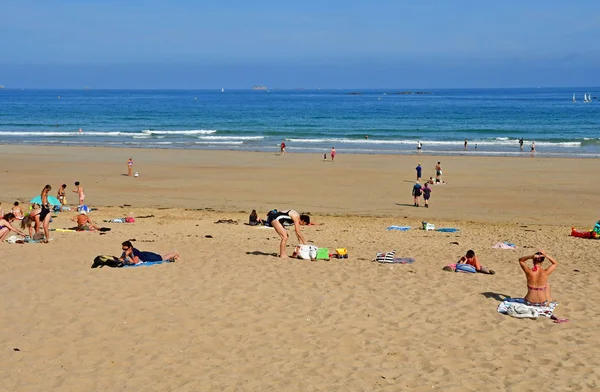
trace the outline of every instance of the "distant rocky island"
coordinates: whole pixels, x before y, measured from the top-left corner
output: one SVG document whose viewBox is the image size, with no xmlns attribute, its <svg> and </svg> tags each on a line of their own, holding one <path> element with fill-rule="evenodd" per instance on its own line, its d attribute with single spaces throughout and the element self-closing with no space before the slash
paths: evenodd
<svg viewBox="0 0 600 392">
<path fill-rule="evenodd" d="M 252 90 L 259 91 L 266 91 L 267 89 L 267 87 L 262 85 L 256 85 L 252 87 Z"/>
<path fill-rule="evenodd" d="M 0 89 L 4 89 L 6 87 L 4 85 L 0 85 Z"/>
</svg>

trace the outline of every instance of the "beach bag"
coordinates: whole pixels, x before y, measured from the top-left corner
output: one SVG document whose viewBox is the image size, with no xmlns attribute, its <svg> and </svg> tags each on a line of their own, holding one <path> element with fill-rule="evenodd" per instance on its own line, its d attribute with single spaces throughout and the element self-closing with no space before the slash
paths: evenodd
<svg viewBox="0 0 600 392">
<path fill-rule="evenodd" d="M 113 268 L 118 268 L 123 266 L 123 264 L 117 257 L 109 255 L 99 255 L 94 259 L 93 264 L 90 268 L 95 268 L 107 266 Z"/>
<path fill-rule="evenodd" d="M 82 206 L 78 206 L 77 210 L 79 211 L 77 212 L 84 212 L 89 213 L 91 211 L 89 207 L 86 205 L 80 205 Z"/>
<path fill-rule="evenodd" d="M 389 252 L 381 252 L 377 253 L 376 257 L 376 261 L 382 263 L 393 263 L 396 250 L 393 250 Z"/>
<path fill-rule="evenodd" d="M 423 228 L 423 230 L 430 231 L 435 230 L 435 225 L 424 221 L 422 222 Z"/>
<path fill-rule="evenodd" d="M 456 264 L 455 271 L 456 272 L 475 273 L 476 273 L 476 271 L 475 267 L 469 264 L 465 264 L 461 263 L 460 264 Z"/>
<path fill-rule="evenodd" d="M 316 258 L 318 260 L 329 260 L 329 249 L 327 248 L 319 248 L 317 249 Z"/>
<path fill-rule="evenodd" d="M 310 260 L 316 259 L 317 257 L 318 248 L 314 245 L 299 245 L 298 248 L 297 257 L 301 259 Z"/>
</svg>

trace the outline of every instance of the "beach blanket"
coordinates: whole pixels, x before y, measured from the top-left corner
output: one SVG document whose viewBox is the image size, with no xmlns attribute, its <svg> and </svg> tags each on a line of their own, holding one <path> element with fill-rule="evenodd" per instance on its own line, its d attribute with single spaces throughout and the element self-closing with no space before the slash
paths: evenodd
<svg viewBox="0 0 600 392">
<path fill-rule="evenodd" d="M 532 316 L 528 318 L 533 318 L 536 313 L 541 316 L 552 318 L 554 310 L 558 304 L 557 302 L 552 302 L 547 306 L 540 307 L 538 306 L 528 306 L 523 298 L 511 298 L 504 301 L 498 306 L 497 311 L 499 313 L 505 314 L 509 314 L 509 309 L 518 305 L 517 310 L 524 307 L 529 311 Z M 511 309 L 511 313 L 513 312 Z"/>
<path fill-rule="evenodd" d="M 160 260 L 162 261 L 144 262 L 140 263 L 131 265 L 123 265 L 122 268 L 142 267 L 146 266 L 150 266 L 157 265 L 165 263 L 169 263 L 174 262 L 171 260 Z"/>
<path fill-rule="evenodd" d="M 492 246 L 492 248 L 503 249 L 516 249 L 517 247 L 517 246 L 511 243 L 507 242 L 499 242 Z"/>
<path fill-rule="evenodd" d="M 460 230 L 456 228 L 437 228 L 439 229 L 435 229 L 435 231 L 442 232 L 449 232 L 447 233 L 457 232 Z"/>
<path fill-rule="evenodd" d="M 386 230 L 391 231 L 391 230 L 402 231 L 407 231 L 412 228 L 410 227 L 412 226 L 389 226 L 391 227 L 387 227 Z"/>
</svg>

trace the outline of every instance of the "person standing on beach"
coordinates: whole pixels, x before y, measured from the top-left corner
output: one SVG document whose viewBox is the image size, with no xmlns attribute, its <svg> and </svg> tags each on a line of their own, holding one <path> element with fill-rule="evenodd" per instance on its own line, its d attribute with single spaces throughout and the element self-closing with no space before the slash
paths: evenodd
<svg viewBox="0 0 600 392">
<path fill-rule="evenodd" d="M 467 139 L 465 139 L 464 144 L 464 150 L 468 150 L 467 149 L 468 142 Z"/>
<path fill-rule="evenodd" d="M 46 185 L 41 192 L 41 211 L 39 215 L 39 221 L 42 225 L 45 237 L 43 242 L 47 244 L 50 240 L 49 231 L 49 226 L 51 215 L 50 205 L 48 201 L 49 192 L 50 192 L 52 188 L 51 185 Z M 39 230 L 36 226 L 36 232 Z"/>
<path fill-rule="evenodd" d="M 419 182 L 417 181 L 414 185 L 412 191 L 413 198 L 415 207 L 419 207 L 421 192 L 422 194 L 422 188 Z"/>
<path fill-rule="evenodd" d="M 418 163 L 417 167 L 416 168 L 417 181 L 420 181 L 422 177 L 422 170 L 421 163 Z"/>
<path fill-rule="evenodd" d="M 126 163 L 128 168 L 128 176 L 132 176 L 133 171 L 132 169 L 133 165 L 133 161 L 131 156 L 127 161 Z"/>
<path fill-rule="evenodd" d="M 417 146 L 417 152 L 419 155 L 422 151 L 422 145 L 420 141 L 418 141 Z"/>
<path fill-rule="evenodd" d="M 85 196 L 83 187 L 81 186 L 79 181 L 78 181 L 73 184 L 77 187 L 76 188 L 73 192 L 78 194 L 79 198 L 79 206 L 85 205 L 84 204 L 84 202 Z"/>
<path fill-rule="evenodd" d="M 520 138 L 519 141 L 519 146 L 521 150 L 523 149 L 523 145 L 524 141 L 523 138 Z"/>
<path fill-rule="evenodd" d="M 62 213 L 63 209 L 63 206 L 66 205 L 67 202 L 66 197 L 66 189 L 67 185 L 66 184 L 62 184 L 57 193 L 57 197 L 61 204 L 60 206 L 60 210 Z"/>
<path fill-rule="evenodd" d="M 531 152 L 532 154 L 536 152 L 536 148 L 535 143 L 536 142 L 532 141 L 531 146 Z"/>
<path fill-rule="evenodd" d="M 425 182 L 424 186 L 422 187 L 422 191 L 424 200 L 424 204 L 425 208 L 428 208 L 428 201 L 429 201 L 432 189 L 429 186 L 429 182 Z"/>
<path fill-rule="evenodd" d="M 335 147 L 332 147 L 331 151 L 330 155 L 331 153 L 331 160 L 334 161 L 336 154 L 336 152 Z"/>
<path fill-rule="evenodd" d="M 280 146 L 280 154 L 282 155 L 286 155 L 286 146 L 284 141 L 283 140 Z"/>
<path fill-rule="evenodd" d="M 435 165 L 436 177 L 436 183 L 437 183 L 441 182 L 441 178 L 442 172 L 441 162 L 438 161 L 436 167 Z"/>
</svg>

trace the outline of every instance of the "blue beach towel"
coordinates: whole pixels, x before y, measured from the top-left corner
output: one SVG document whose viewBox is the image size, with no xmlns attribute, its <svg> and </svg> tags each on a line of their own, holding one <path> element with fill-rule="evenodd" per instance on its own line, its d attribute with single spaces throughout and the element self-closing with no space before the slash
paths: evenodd
<svg viewBox="0 0 600 392">
<path fill-rule="evenodd" d="M 412 226 L 389 226 L 391 227 L 387 227 L 386 230 L 391 231 L 391 230 L 400 231 L 407 231 L 412 228 L 410 227 Z"/>
<path fill-rule="evenodd" d="M 151 266 L 166 263 L 170 263 L 173 261 L 171 260 L 162 260 L 160 261 L 144 262 L 132 265 L 123 265 L 122 268 L 139 267 L 147 266 Z"/>
<path fill-rule="evenodd" d="M 442 232 L 449 232 L 447 233 L 457 232 L 460 230 L 456 228 L 440 228 L 435 230 L 435 231 Z"/>
</svg>

